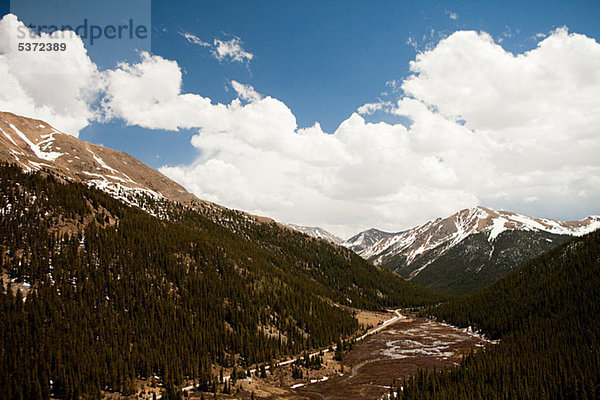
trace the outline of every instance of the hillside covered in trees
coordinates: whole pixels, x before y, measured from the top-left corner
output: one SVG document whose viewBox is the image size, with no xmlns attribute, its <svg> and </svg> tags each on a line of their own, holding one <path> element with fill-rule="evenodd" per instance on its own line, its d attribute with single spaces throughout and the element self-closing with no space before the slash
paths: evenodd
<svg viewBox="0 0 600 400">
<path fill-rule="evenodd" d="M 209 389 L 215 381 L 215 366 L 245 367 L 328 345 L 357 333 L 358 322 L 338 304 L 367 309 L 434 304 L 440 297 L 370 264 L 350 251 L 275 225 L 262 223 L 242 213 L 223 209 L 202 212 L 186 207 L 149 198 L 143 200 L 159 219 L 138 208 L 128 206 L 102 192 L 77 183 L 69 183 L 46 172 L 24 173 L 16 166 L 2 165 L 0 169 L 0 245 L 2 284 L 0 291 L 0 386 L 6 399 L 31 399 L 99 397 L 102 391 L 132 393 L 136 378 L 157 375 L 166 386 L 177 386 L 191 380 Z"/>
<path fill-rule="evenodd" d="M 493 285 L 469 297 L 457 299 L 429 310 L 428 313 L 442 320 L 464 327 L 471 326 L 494 339 L 501 339 L 499 344 L 490 346 L 485 350 L 467 357 L 462 364 L 449 371 L 419 374 L 398 390 L 401 399 L 600 399 L 600 278 L 600 230 L 582 237 L 572 240 L 528 262 Z"/>
</svg>

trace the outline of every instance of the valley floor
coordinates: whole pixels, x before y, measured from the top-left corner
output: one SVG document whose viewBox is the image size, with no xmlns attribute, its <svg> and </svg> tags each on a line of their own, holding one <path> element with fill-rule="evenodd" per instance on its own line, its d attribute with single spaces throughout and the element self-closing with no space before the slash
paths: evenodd
<svg viewBox="0 0 600 400">
<path fill-rule="evenodd" d="M 252 392 L 257 399 L 276 399 L 319 400 L 354 399 L 359 400 L 387 398 L 393 382 L 400 382 L 420 369 L 440 369 L 458 364 L 464 355 L 490 344 L 490 342 L 475 334 L 427 319 L 418 317 L 404 311 L 398 310 L 393 313 L 363 313 L 357 317 L 364 322 L 373 326 L 368 335 L 355 343 L 352 350 L 345 355 L 342 363 L 334 360 L 331 352 L 323 352 L 323 369 L 311 371 L 301 379 L 291 379 L 292 362 L 285 362 L 274 368 L 273 374 L 269 370 L 266 378 L 250 378 L 239 380 L 240 392 L 229 395 L 218 393 L 216 399 L 251 399 Z M 198 393 L 190 390 L 186 394 L 192 398 L 215 398 L 213 393 Z"/>
<path fill-rule="evenodd" d="M 356 344 L 351 352 L 343 358 L 345 374 L 339 374 L 326 381 L 308 385 L 297 390 L 308 398 L 341 399 L 371 399 L 386 398 L 394 381 L 400 381 L 412 375 L 419 369 L 439 369 L 459 363 L 462 357 L 473 349 L 484 347 L 488 342 L 480 337 L 455 328 L 422 318 L 412 317 L 405 317 L 388 326 L 380 332 Z"/>
</svg>

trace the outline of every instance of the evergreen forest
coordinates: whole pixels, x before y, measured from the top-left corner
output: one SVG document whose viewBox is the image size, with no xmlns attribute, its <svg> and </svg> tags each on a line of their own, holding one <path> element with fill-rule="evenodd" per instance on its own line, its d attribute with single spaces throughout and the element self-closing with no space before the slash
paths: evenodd
<svg viewBox="0 0 600 400">
<path fill-rule="evenodd" d="M 600 393 L 600 262 L 600 230 L 583 237 L 574 239 L 528 262 L 491 286 L 469 297 L 459 298 L 427 310 L 425 314 L 462 327 L 470 326 L 493 339 L 499 339 L 499 343 L 466 357 L 462 363 L 450 370 L 434 372 L 421 372 L 397 388 L 400 399 L 537 399 L 600 399 Z"/>
<path fill-rule="evenodd" d="M 2 282 L 0 289 L 0 388 L 5 399 L 98 398 L 107 393 L 134 394 L 136 379 L 157 376 L 165 387 L 177 387 L 193 381 L 202 388 L 213 388 L 218 368 L 245 368 L 328 346 L 356 335 L 359 327 L 349 308 L 379 310 L 392 307 L 412 307 L 435 304 L 442 299 L 435 293 L 419 287 L 386 270 L 375 267 L 350 251 L 290 230 L 273 222 L 265 223 L 243 213 L 218 207 L 192 208 L 147 197 L 136 202 L 146 205 L 146 211 L 119 201 L 100 191 L 44 172 L 27 173 L 13 165 L 0 165 L 0 250 Z"/>
</svg>

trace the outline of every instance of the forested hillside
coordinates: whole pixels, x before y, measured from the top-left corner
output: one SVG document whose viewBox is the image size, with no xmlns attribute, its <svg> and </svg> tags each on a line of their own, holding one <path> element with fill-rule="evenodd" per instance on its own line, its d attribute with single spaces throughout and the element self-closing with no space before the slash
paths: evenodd
<svg viewBox="0 0 600 400">
<path fill-rule="evenodd" d="M 405 384 L 404 390 L 399 390 L 402 399 L 600 399 L 600 279 L 600 230 L 580 238 L 575 239 L 530 261 L 490 287 L 470 297 L 457 299 L 428 311 L 438 318 L 463 327 L 470 326 L 483 332 L 492 338 L 500 339 L 500 343 L 467 358 L 462 365 L 445 372 L 420 374 Z"/>
<path fill-rule="evenodd" d="M 491 244 L 484 232 L 471 235 L 450 249 L 435 248 L 415 261 L 409 268 L 414 271 L 427 265 L 412 281 L 423 286 L 434 288 L 456 295 L 472 294 L 481 289 L 485 288 L 528 260 L 547 251 L 572 238 L 572 236 L 554 234 L 542 231 L 531 231 L 509 230 L 501 233 Z M 410 275 L 407 270 L 397 270 L 403 276 Z"/>
<path fill-rule="evenodd" d="M 45 172 L 23 173 L 17 166 L 0 166 L 0 247 L 3 286 L 0 290 L 0 384 L 3 399 L 77 398 L 83 395 L 97 398 L 103 390 L 132 394 L 135 378 L 158 375 L 165 385 L 180 385 L 190 378 L 208 388 L 215 382 L 214 366 L 245 366 L 268 361 L 308 349 L 326 346 L 356 333 L 358 322 L 336 303 L 362 308 L 377 309 L 394 306 L 418 306 L 439 301 L 439 297 L 366 262 L 352 252 L 272 224 L 261 223 L 242 213 L 217 209 L 209 216 L 173 203 L 154 203 L 152 197 L 143 200 L 163 216 L 159 219 L 138 208 L 127 206 L 102 192 L 76 183 L 67 183 Z"/>
</svg>

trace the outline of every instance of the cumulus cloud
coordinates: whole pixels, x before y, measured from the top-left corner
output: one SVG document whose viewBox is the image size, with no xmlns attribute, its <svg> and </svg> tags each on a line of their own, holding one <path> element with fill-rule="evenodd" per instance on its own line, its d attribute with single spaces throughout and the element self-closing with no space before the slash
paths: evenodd
<svg viewBox="0 0 600 400">
<path fill-rule="evenodd" d="M 409 118 L 412 124 L 368 123 L 358 114 L 353 114 L 331 134 L 323 132 L 319 125 L 298 130 L 293 114 L 285 104 L 269 97 L 248 97 L 240 87 L 236 90 L 249 104 L 233 103 L 226 106 L 231 124 L 218 130 L 203 126 L 191 142 L 202 154 L 192 165 L 164 167 L 162 171 L 196 192 L 199 196 L 234 207 L 269 215 L 284 221 L 321 226 L 346 236 L 371 225 L 396 231 L 436 216 L 449 214 L 460 208 L 481 204 L 551 217 L 576 216 L 597 210 L 594 200 L 600 195 L 599 127 L 600 123 L 600 46 L 592 39 L 559 28 L 528 53 L 515 55 L 504 50 L 486 33 L 456 32 L 426 51 L 419 53 L 410 66 L 412 74 L 400 83 L 402 94 L 389 111 Z M 363 105 L 358 111 L 365 114 L 385 108 L 382 101 Z"/>
<path fill-rule="evenodd" d="M 214 41 L 214 49 L 212 52 L 215 58 L 221 61 L 226 60 L 238 62 L 243 63 L 251 61 L 254 57 L 253 54 L 243 49 L 242 42 L 239 38 L 235 37 L 227 41 L 216 39 Z"/>
<path fill-rule="evenodd" d="M 217 103 L 199 94 L 182 92 L 182 72 L 178 62 L 142 52 L 137 63 L 122 63 L 115 69 L 98 72 L 78 37 L 69 42 L 70 54 L 47 54 L 48 64 L 26 53 L 14 53 L 9 44 L 17 18 L 9 16 L 0 21 L 0 108 L 48 120 L 62 130 L 76 132 L 98 116 L 92 107 L 95 96 L 101 96 L 99 109 L 105 120 L 116 119 L 151 129 L 175 130 L 183 128 L 199 129 L 190 142 L 198 151 L 197 159 L 188 165 L 165 166 L 160 170 L 204 199 L 289 222 L 320 226 L 344 237 L 371 226 L 397 231 L 462 208 L 480 204 L 539 216 L 574 218 L 597 212 L 600 187 L 600 46 L 595 40 L 560 29 L 549 34 L 534 49 L 520 55 L 505 51 L 489 34 L 467 31 L 456 32 L 416 55 L 408 77 L 388 83 L 395 100 L 366 103 L 339 125 L 335 132 L 325 133 L 317 122 L 309 128 L 298 128 L 294 114 L 283 101 L 261 94 L 250 85 L 236 81 L 229 82 L 237 97 L 228 104 Z M 362 117 L 376 111 L 390 112 L 410 120 L 410 124 L 369 123 Z M 236 53 L 235 46 L 225 46 L 221 57 L 246 63 L 252 54 Z"/>
<path fill-rule="evenodd" d="M 200 128 L 203 133 L 225 133 L 235 130 L 253 135 L 266 137 L 283 128 L 285 132 L 291 124 L 295 127 L 295 118 L 283 103 L 270 97 L 264 98 L 251 87 L 232 80 L 231 85 L 239 96 L 229 104 L 213 104 L 210 98 L 191 93 L 181 92 L 182 72 L 177 62 L 142 52 L 140 62 L 134 64 L 122 63 L 114 70 L 104 71 L 105 91 L 102 107 L 106 119 L 118 118 L 130 125 L 136 125 L 151 129 L 176 130 L 183 128 Z M 244 105 L 242 100 L 250 103 Z"/>
<path fill-rule="evenodd" d="M 182 71 L 176 62 L 142 52 L 140 62 L 136 64 L 121 63 L 115 70 L 104 71 L 106 87 L 102 107 L 106 119 L 117 118 L 121 119 L 130 125 L 138 125 L 146 128 L 155 129 L 174 130 L 199 126 L 204 117 L 204 111 L 212 105 L 210 99 L 193 94 L 185 94 L 181 92 L 182 78 Z"/>
<path fill-rule="evenodd" d="M 49 121 L 59 130 L 76 135 L 96 117 L 91 106 L 101 87 L 101 79 L 95 64 L 91 61 L 81 39 L 77 36 L 68 32 L 54 32 L 52 37 L 44 33 L 39 36 L 32 32 L 12 14 L 7 14 L 0 21 L 0 110 L 8 111 Z M 18 51 L 17 43 L 65 43 L 66 51 L 37 52 L 33 51 Z"/>
<path fill-rule="evenodd" d="M 526 53 L 515 56 L 493 42 L 489 35 L 472 32 L 457 32 L 441 42 L 434 50 L 419 54 L 410 66 L 413 75 L 403 81 L 402 88 L 407 95 L 427 105 L 448 120 L 464 120 L 466 128 L 487 134 L 497 142 L 520 144 L 536 152 L 542 149 L 556 150 L 555 144 L 598 136 L 598 122 L 600 102 L 598 94 L 600 79 L 600 46 L 594 40 L 581 35 L 569 34 L 566 29 L 560 29 L 539 44 L 537 48 Z"/>
</svg>

